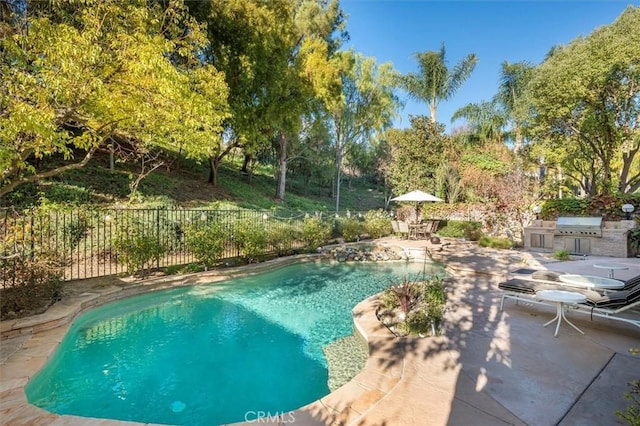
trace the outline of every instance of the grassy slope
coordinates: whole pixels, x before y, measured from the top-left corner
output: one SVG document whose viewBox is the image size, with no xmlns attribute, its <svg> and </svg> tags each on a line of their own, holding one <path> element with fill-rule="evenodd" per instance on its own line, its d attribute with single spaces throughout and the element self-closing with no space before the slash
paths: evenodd
<svg viewBox="0 0 640 426">
<path fill-rule="evenodd" d="M 258 168 L 251 179 L 240 171 L 240 159 L 232 159 L 224 163 L 219 171 L 217 188 L 207 183 L 209 170 L 207 166 L 186 160 L 156 170 L 142 181 L 139 187 L 139 196 L 129 201 L 129 182 L 137 171 L 128 164 L 117 164 L 114 172 L 108 171 L 108 157 L 98 155 L 83 169 L 73 170 L 39 184 L 25 185 L 0 201 L 5 206 L 31 204 L 42 198 L 54 203 L 68 202 L 112 205 L 116 202 L 125 203 L 130 202 L 143 206 L 176 204 L 185 207 L 228 207 L 233 206 L 252 209 L 272 209 L 276 208 L 299 211 L 335 211 L 335 200 L 330 196 L 331 188 L 319 188 L 313 184 L 305 186 L 303 182 L 289 180 L 284 203 L 276 203 L 275 198 L 276 183 L 271 167 Z M 384 207 L 384 196 L 376 188 L 360 179 L 353 179 L 350 190 L 346 180 L 342 184 L 340 210 L 362 211 Z"/>
</svg>

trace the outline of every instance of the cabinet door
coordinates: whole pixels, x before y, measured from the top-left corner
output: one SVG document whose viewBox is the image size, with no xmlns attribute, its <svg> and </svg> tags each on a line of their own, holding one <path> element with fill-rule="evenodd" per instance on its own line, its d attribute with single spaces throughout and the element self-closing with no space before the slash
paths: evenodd
<svg viewBox="0 0 640 426">
<path fill-rule="evenodd" d="M 565 250 L 571 253 L 582 254 L 591 254 L 590 245 L 590 238 L 575 238 L 565 237 Z"/>
</svg>

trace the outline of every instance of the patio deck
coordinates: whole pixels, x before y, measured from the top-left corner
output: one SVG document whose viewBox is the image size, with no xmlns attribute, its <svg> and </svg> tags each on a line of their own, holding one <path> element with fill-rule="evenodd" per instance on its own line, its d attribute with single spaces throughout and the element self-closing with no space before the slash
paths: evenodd
<svg viewBox="0 0 640 426">
<path fill-rule="evenodd" d="M 397 425 L 590 425 L 623 424 L 614 414 L 628 405 L 623 395 L 629 390 L 627 382 L 640 379 L 640 357 L 631 355 L 628 349 L 640 347 L 640 329 L 624 323 L 598 318 L 591 321 L 584 315 L 568 315 L 586 334 L 582 335 L 570 327 L 562 326 L 558 337 L 554 338 L 552 329 L 541 326 L 555 314 L 553 307 L 508 301 L 503 312 L 498 310 L 501 293 L 496 284 L 509 272 L 519 268 L 531 267 L 586 274 L 606 276 L 607 270 L 592 268 L 594 262 L 614 259 L 594 258 L 559 263 L 532 253 L 484 249 L 458 241 L 441 250 L 425 241 L 385 239 L 380 243 L 399 245 L 420 255 L 428 245 L 435 258 L 445 262 L 454 276 L 448 288 L 449 299 L 442 336 L 432 338 L 395 338 L 370 317 L 376 305 L 369 298 L 354 309 L 355 326 L 369 339 L 370 358 L 365 369 L 348 384 L 324 398 L 294 412 L 295 425 L 340 424 L 388 426 Z M 66 332 L 68 324 L 31 334 L 23 334 L 0 342 L 0 417 L 4 424 L 119 425 L 132 423 L 51 414 L 27 403 L 23 389 L 28 380 L 44 364 Z M 616 278 L 623 279 L 640 274 L 640 259 L 615 259 L 615 263 L 624 263 L 630 269 L 616 272 Z M 105 294 L 115 289 L 103 286 Z"/>
</svg>

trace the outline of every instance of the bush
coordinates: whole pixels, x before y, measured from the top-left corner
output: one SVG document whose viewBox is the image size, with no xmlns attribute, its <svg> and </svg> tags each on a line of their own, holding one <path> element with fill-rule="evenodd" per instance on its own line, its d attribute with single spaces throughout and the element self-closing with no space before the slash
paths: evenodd
<svg viewBox="0 0 640 426">
<path fill-rule="evenodd" d="M 259 258 L 265 254 L 267 245 L 267 233 L 262 224 L 257 224 L 253 222 L 243 221 L 245 222 L 236 222 L 234 233 L 234 242 L 241 256 L 248 262 L 255 262 L 259 260 Z"/>
<path fill-rule="evenodd" d="M 195 223 L 187 227 L 185 231 L 185 241 L 188 248 L 198 261 L 203 263 L 207 267 L 213 267 L 219 262 L 224 252 L 225 244 L 229 239 L 229 235 L 219 222 L 209 222 L 203 225 Z"/>
<path fill-rule="evenodd" d="M 379 238 L 383 236 L 389 235 L 392 233 L 392 229 L 390 221 L 388 215 L 382 209 L 368 211 L 365 215 L 364 231 L 372 238 Z"/>
<path fill-rule="evenodd" d="M 123 222 L 119 223 L 112 244 L 116 251 L 118 258 L 118 262 L 122 261 L 127 267 L 127 271 L 132 274 L 136 274 L 147 275 L 152 262 L 158 263 L 168 250 L 167 239 L 160 235 L 163 231 L 164 227 L 154 226 L 137 219 L 125 219 Z"/>
<path fill-rule="evenodd" d="M 479 239 L 478 244 L 483 247 L 497 248 L 500 249 L 509 249 L 513 248 L 514 243 L 507 238 L 493 237 L 487 236 L 483 236 Z"/>
<path fill-rule="evenodd" d="M 328 241 L 331 235 L 331 226 L 325 223 L 319 217 L 309 217 L 304 219 L 302 226 L 301 237 L 306 245 L 311 248 L 316 248 L 321 246 Z"/>
<path fill-rule="evenodd" d="M 425 334 L 429 332 L 435 333 L 436 327 L 443 319 L 446 297 L 443 280 L 437 277 L 423 282 L 414 282 L 404 279 L 402 283 L 388 288 L 381 294 L 380 299 L 381 308 L 386 311 L 395 311 L 399 310 L 406 314 L 406 318 L 395 324 L 396 329 L 401 335 L 412 334 Z M 383 317 L 388 316 L 388 312 L 382 314 Z"/>
<path fill-rule="evenodd" d="M 0 274 L 3 278 L 3 287 L 0 291 L 0 320 L 17 318 L 40 313 L 44 311 L 53 303 L 62 297 L 62 283 L 60 266 L 57 262 L 50 260 L 54 258 L 52 254 L 46 258 L 34 259 L 22 257 L 0 261 Z"/>
<path fill-rule="evenodd" d="M 471 241 L 476 241 L 480 239 L 482 235 L 482 225 L 480 222 L 472 221 L 461 221 L 449 220 L 444 227 L 438 230 L 438 235 L 443 237 L 460 238 L 464 238 Z"/>
<path fill-rule="evenodd" d="M 627 384 L 632 388 L 628 393 L 625 394 L 625 399 L 632 403 L 623 411 L 620 410 L 616 411 L 616 415 L 621 419 L 626 421 L 630 426 L 640 426 L 640 380 L 635 380 Z"/>
<path fill-rule="evenodd" d="M 279 256 L 285 255 L 291 253 L 293 244 L 296 238 L 296 234 L 294 228 L 288 223 L 286 224 L 279 224 L 268 229 L 266 237 L 267 243 L 277 254 Z"/>
<path fill-rule="evenodd" d="M 570 258 L 569 252 L 565 250 L 557 250 L 554 254 L 554 256 L 553 257 L 558 260 L 569 260 Z"/>
<path fill-rule="evenodd" d="M 340 222 L 341 234 L 345 241 L 349 242 L 353 241 L 357 241 L 361 235 L 365 232 L 365 225 L 357 219 L 351 218 L 347 218 L 345 219 L 341 219 Z"/>
</svg>

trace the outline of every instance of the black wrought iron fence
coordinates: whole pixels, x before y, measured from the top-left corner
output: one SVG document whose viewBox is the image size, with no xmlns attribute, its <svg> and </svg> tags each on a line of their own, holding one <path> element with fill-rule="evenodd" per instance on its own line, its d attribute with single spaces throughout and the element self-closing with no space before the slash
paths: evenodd
<svg viewBox="0 0 640 426">
<path fill-rule="evenodd" d="M 238 210 L 166 209 L 97 209 L 83 208 L 75 210 L 40 210 L 26 213 L 7 209 L 0 212 L 0 259 L 3 275 L 0 279 L 3 284 L 13 279 L 11 268 L 19 262 L 47 259 L 50 268 L 59 268 L 60 275 L 66 280 L 82 279 L 116 274 L 137 272 L 138 268 L 146 269 L 188 264 L 198 261 L 193 250 L 193 237 L 198 231 L 215 224 L 223 239 L 219 258 L 227 259 L 250 254 L 252 249 L 264 254 L 280 253 L 294 250 L 306 244 L 299 239 L 304 220 L 309 214 Z M 246 235 L 253 235 L 252 239 L 247 239 Z M 277 237 L 285 234 L 287 238 Z M 261 236 L 257 241 L 255 235 Z"/>
</svg>

